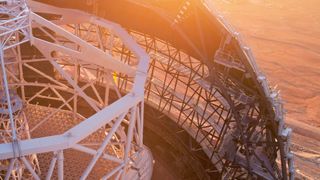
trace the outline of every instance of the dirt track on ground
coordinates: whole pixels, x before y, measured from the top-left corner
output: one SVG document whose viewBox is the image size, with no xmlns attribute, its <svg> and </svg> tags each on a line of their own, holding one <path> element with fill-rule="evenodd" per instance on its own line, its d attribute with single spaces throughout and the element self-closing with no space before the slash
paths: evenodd
<svg viewBox="0 0 320 180">
<path fill-rule="evenodd" d="M 296 169 L 298 176 L 302 176 L 308 179 L 320 179 L 320 0 L 305 0 L 307 1 L 296 0 L 213 0 L 217 8 L 236 29 L 241 33 L 244 38 L 246 43 L 252 48 L 260 68 L 267 76 L 272 86 L 278 85 L 285 103 L 285 107 L 287 111 L 287 124 L 294 129 L 293 140 L 293 151 L 295 155 Z"/>
</svg>

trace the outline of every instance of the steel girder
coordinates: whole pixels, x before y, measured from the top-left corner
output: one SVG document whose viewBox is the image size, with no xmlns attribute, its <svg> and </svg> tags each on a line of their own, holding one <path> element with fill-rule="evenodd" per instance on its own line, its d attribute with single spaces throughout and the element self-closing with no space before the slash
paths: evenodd
<svg viewBox="0 0 320 180">
<path fill-rule="evenodd" d="M 151 58 L 145 90 L 145 102 L 168 116 L 188 132 L 199 144 L 210 160 L 221 173 L 221 178 L 228 179 L 250 178 L 281 179 L 293 178 L 293 172 L 292 155 L 289 148 L 291 130 L 284 127 L 281 99 L 276 91 L 270 89 L 265 77 L 259 70 L 249 49 L 242 42 L 240 37 L 222 17 L 216 14 L 220 22 L 224 24 L 229 32 L 224 37 L 214 59 L 206 62 L 201 61 L 174 47 L 169 43 L 158 38 L 141 32 L 130 31 L 131 35 L 138 44 L 144 48 Z M 61 15 L 61 19 L 52 19 L 53 24 L 48 23 L 45 19 L 33 14 L 38 24 L 36 28 L 43 32 L 37 35 L 45 38 L 36 38 L 32 41 L 45 56 L 60 75 L 64 76 L 68 73 L 78 72 L 77 79 L 87 83 L 83 88 L 93 88 L 96 98 L 80 94 L 83 99 L 88 102 L 93 111 L 97 111 L 103 103 L 103 97 L 99 97 L 99 90 L 94 90 L 94 85 L 106 84 L 102 74 L 109 73 L 109 80 L 114 81 L 112 89 L 119 97 L 135 89 L 143 90 L 143 82 L 138 86 L 134 86 L 135 81 L 132 76 L 145 76 L 146 72 L 142 73 L 131 68 L 137 65 L 137 60 L 140 56 L 130 50 L 135 47 L 129 46 L 129 48 L 119 38 L 123 31 L 118 34 L 101 28 L 110 27 L 121 29 L 118 25 L 112 23 L 75 10 L 68 10 L 45 5 L 40 9 L 36 2 L 33 9 L 37 12 L 46 12 Z M 81 91 L 70 79 L 65 79 L 72 87 L 66 87 L 59 76 L 55 79 L 40 72 L 27 63 L 42 61 L 38 59 L 26 59 L 23 65 L 51 81 L 55 91 L 60 88 L 71 93 L 76 93 L 75 99 Z M 110 66 L 102 70 L 98 68 L 104 66 L 103 62 L 93 65 L 85 57 L 93 57 L 96 53 L 80 50 L 89 48 L 89 44 L 110 54 L 109 59 L 113 63 L 113 57 L 120 61 L 113 65 L 116 69 L 109 70 Z M 31 98 L 30 102 L 48 89 L 53 89 L 45 86 Z M 67 39 L 64 38 L 72 34 L 85 41 L 73 42 L 77 38 Z M 204 1 L 212 13 L 216 13 L 209 2 Z M 124 107 L 120 106 L 111 111 L 122 111 Z M 75 111 L 78 106 L 68 107 L 70 111 Z M 65 31 L 59 30 L 55 24 L 61 25 Z M 134 100 L 124 95 L 125 101 L 132 101 Z M 34 86 L 42 86 L 35 82 L 28 82 Z M 48 51 L 43 47 L 51 47 L 54 51 Z M 277 165 L 276 160 L 280 160 L 281 168 Z M 42 27 L 49 26 L 50 31 Z M 64 105 L 68 106 L 68 102 L 64 100 Z M 84 151 L 85 147 L 76 147 Z M 73 62 L 75 57 L 80 62 Z M 140 129 L 140 140 L 143 138 Z M 62 32 L 65 37 L 59 37 Z M 23 88 L 29 85 L 21 84 Z M 59 59 L 56 63 L 52 59 Z M 130 42 L 135 42 L 130 37 Z M 144 115 L 141 111 L 140 117 Z"/>
<path fill-rule="evenodd" d="M 32 12 L 24 1 L 6 1 L 1 4 L 2 19 L 1 24 L 1 48 L 2 82 L 1 87 L 3 91 L 2 101 L 1 131 L 13 139 L 0 143 L 0 149 L 1 179 L 21 179 L 31 177 L 35 179 L 68 178 L 95 178 L 150 179 L 152 174 L 152 156 L 148 149 L 143 145 L 143 111 L 144 91 L 143 87 L 145 83 L 149 57 L 135 42 L 125 30 L 116 24 L 95 18 L 89 18 L 71 32 L 69 26 L 59 26 Z M 128 51 L 135 55 L 135 64 L 124 63 L 115 55 L 107 53 L 91 42 L 92 32 L 87 30 L 84 36 L 82 27 L 95 28 L 96 43 L 103 42 L 98 32 L 111 32 L 120 44 L 127 47 Z M 129 91 L 120 94 L 118 86 L 114 81 L 113 72 L 118 72 L 131 79 L 132 83 Z M 119 93 L 111 99 L 110 88 Z M 23 120 L 17 114 L 16 106 L 20 104 L 18 110 L 22 112 Z M 29 137 L 25 138 L 20 134 L 22 130 Z M 19 95 L 19 99 L 15 98 L 15 93 Z M 0 138 L 5 138 L 3 133 Z"/>
</svg>

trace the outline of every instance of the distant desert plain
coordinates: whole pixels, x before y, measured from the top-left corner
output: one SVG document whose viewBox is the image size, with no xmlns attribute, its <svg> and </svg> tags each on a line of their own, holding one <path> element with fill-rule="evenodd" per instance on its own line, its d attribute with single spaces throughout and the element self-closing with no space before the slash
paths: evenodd
<svg viewBox="0 0 320 180">
<path fill-rule="evenodd" d="M 241 33 L 246 43 L 251 47 L 260 68 L 267 76 L 271 86 L 276 86 L 280 90 L 286 112 L 286 122 L 294 131 L 292 138 L 292 150 L 295 155 L 296 177 L 300 179 L 320 179 L 320 0 L 216 0 L 212 0 L 219 12 Z"/>
</svg>

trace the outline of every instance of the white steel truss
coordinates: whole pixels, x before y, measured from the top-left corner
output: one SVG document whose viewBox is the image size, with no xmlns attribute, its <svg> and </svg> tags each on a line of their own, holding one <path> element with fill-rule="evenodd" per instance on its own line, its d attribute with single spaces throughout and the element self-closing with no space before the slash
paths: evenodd
<svg viewBox="0 0 320 180">
<path fill-rule="evenodd" d="M 1 21 L 1 46 L 2 92 L 1 127 L 1 138 L 10 137 L 0 141 L 0 160 L 1 170 L 0 179 L 20 179 L 32 177 L 33 179 L 70 178 L 134 179 L 150 179 L 152 172 L 152 156 L 147 148 L 143 144 L 143 115 L 144 89 L 149 61 L 149 56 L 138 46 L 130 35 L 119 25 L 93 17 L 82 19 L 83 26 L 77 25 L 76 32 L 70 32 L 70 26 L 60 26 L 32 12 L 24 1 L 6 1 L 1 3 L 1 13 L 4 17 Z M 122 45 L 127 47 L 127 51 L 135 55 L 136 59 L 134 65 L 120 60 L 118 56 L 101 49 L 102 40 L 98 34 L 102 32 L 110 32 Z M 114 78 L 115 72 L 131 79 L 133 83 L 131 88 L 127 93 L 120 92 Z M 94 28 L 96 33 L 93 37 L 82 38 L 83 28 Z M 100 45 L 89 42 L 91 38 L 99 39 Z M 111 90 L 116 92 L 117 98 L 110 96 Z"/>
<path fill-rule="evenodd" d="M 6 99 L 2 104 L 12 117 L 0 121 L 12 125 L 16 118 L 11 100 L 24 104 L 19 110 L 24 114 L 27 121 L 25 133 L 31 136 L 23 140 L 14 134 L 17 127 L 7 127 L 3 129 L 13 137 L 11 141 L 0 144 L 0 163 L 6 162 L 6 178 L 13 177 L 18 174 L 11 173 L 15 163 L 23 164 L 20 169 L 27 169 L 30 176 L 36 179 L 65 178 L 72 177 L 81 178 L 150 179 L 152 172 L 152 156 L 147 148 L 143 145 L 144 103 L 166 115 L 186 131 L 197 141 L 212 163 L 222 175 L 222 179 L 260 177 L 267 179 L 275 179 L 286 176 L 288 167 L 289 178 L 293 179 L 293 157 L 289 149 L 291 129 L 285 127 L 281 100 L 277 92 L 270 89 L 265 78 L 257 68 L 249 49 L 242 44 L 238 35 L 221 16 L 216 15 L 230 33 L 240 44 L 241 50 L 247 58 L 247 63 L 224 51 L 223 47 L 216 53 L 215 65 L 244 72 L 250 71 L 260 84 L 275 114 L 275 118 L 270 120 L 262 114 L 256 93 L 250 94 L 251 90 L 246 91 L 240 82 L 224 74 L 212 72 L 208 65 L 192 57 L 162 40 L 140 32 L 130 31 L 130 35 L 119 25 L 80 11 L 55 7 L 32 1 L 27 2 L 32 11 L 22 2 L 4 3 L 1 12 L 12 15 L 0 23 L 2 46 L 1 56 L 2 74 L 2 86 Z M 211 81 L 212 76 L 221 77 L 227 80 L 226 84 Z M 268 120 L 277 130 L 275 134 L 271 134 L 267 126 Z M 231 139 L 235 136 L 248 137 L 248 142 L 242 139 L 236 143 Z M 208 0 L 202 2 L 215 13 Z M 281 162 L 282 168 L 277 167 L 276 158 Z M 44 18 L 47 13 L 52 19 Z M 12 11 L 18 7 L 24 10 Z M 19 94 L 19 98 L 15 98 L 14 94 Z M 280 158 L 275 157 L 280 151 Z M 236 111 L 235 106 L 242 108 Z M 250 124 L 246 121 L 255 122 Z"/>
</svg>

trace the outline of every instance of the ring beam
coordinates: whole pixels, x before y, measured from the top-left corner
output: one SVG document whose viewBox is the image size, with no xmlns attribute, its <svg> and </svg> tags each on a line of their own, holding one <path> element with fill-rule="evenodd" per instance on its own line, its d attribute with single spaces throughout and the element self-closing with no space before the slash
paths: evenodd
<svg viewBox="0 0 320 180">
<path fill-rule="evenodd" d="M 265 76 L 259 71 L 249 48 L 243 44 L 239 35 L 214 9 L 209 1 L 187 1 L 181 2 L 176 16 L 169 15 L 160 4 L 137 1 L 127 1 L 127 6 L 147 11 L 156 17 L 160 17 L 163 21 L 154 20 L 166 30 L 168 24 L 178 38 L 166 39 L 167 34 L 159 32 L 149 27 L 139 27 L 135 24 L 135 14 L 132 14 L 132 23 L 119 19 L 110 12 L 103 16 L 100 9 L 95 9 L 95 15 L 83 11 L 82 7 L 62 7 L 59 3 L 52 5 L 31 1 L 27 4 L 22 1 L 9 1 L 2 4 L 2 14 L 6 14 L 2 26 L 2 70 L 3 107 L 7 107 L 10 117 L 0 121 L 7 125 L 4 130 L 12 136 L 11 141 L 0 144 L 0 161 L 6 168 L 4 178 L 25 175 L 11 168 L 20 164 L 20 172 L 28 171 L 27 175 L 37 179 L 48 178 L 98 178 L 151 179 L 153 159 L 149 149 L 143 145 L 144 103 L 165 115 L 185 131 L 196 141 L 220 175 L 219 179 L 261 178 L 266 179 L 293 179 L 293 157 L 290 151 L 290 140 L 291 128 L 284 128 L 284 118 L 281 99 L 277 91 L 270 88 Z M 203 12 L 210 14 L 209 18 L 222 27 L 223 31 L 217 45 L 210 46 L 204 37 L 211 35 L 204 30 L 207 26 L 198 17 Z M 16 120 L 13 101 L 23 104 L 21 109 L 26 119 L 18 122 L 28 122 L 28 128 L 23 128 L 25 134 L 31 134 L 27 139 L 17 137 L 18 128 L 14 126 Z M 194 27 L 199 34 L 184 30 L 189 20 L 193 20 L 198 23 Z M 118 2 L 107 4 L 116 7 Z M 12 94 L 17 94 L 19 98 L 15 99 Z"/>
</svg>

